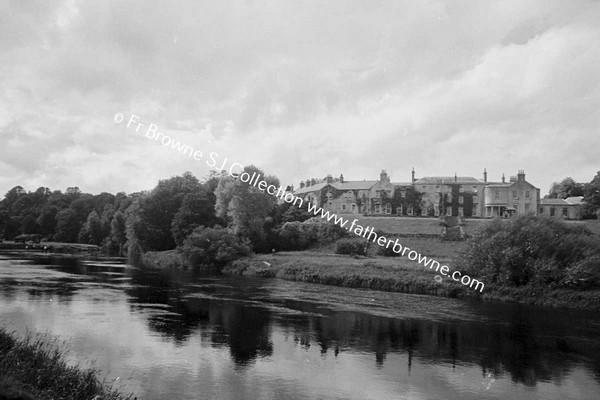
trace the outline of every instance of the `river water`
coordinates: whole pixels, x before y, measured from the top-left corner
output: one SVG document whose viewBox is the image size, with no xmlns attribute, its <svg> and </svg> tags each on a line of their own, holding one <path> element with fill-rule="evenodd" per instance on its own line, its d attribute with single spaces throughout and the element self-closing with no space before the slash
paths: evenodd
<svg viewBox="0 0 600 400">
<path fill-rule="evenodd" d="M 0 254 L 0 324 L 20 333 L 28 331 L 42 332 L 67 342 L 69 362 L 100 368 L 108 382 L 143 399 L 560 399 L 600 399 L 600 317 L 597 313 L 473 302 L 454 299 L 341 288 L 268 279 L 232 277 L 209 278 L 182 272 L 140 270 L 116 261 L 39 265 L 18 255 Z"/>
</svg>

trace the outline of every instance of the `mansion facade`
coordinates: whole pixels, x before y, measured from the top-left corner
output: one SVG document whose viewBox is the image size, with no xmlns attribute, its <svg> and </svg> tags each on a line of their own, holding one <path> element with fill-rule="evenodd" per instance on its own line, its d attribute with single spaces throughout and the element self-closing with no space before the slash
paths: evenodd
<svg viewBox="0 0 600 400">
<path fill-rule="evenodd" d="M 443 215 L 482 218 L 497 216 L 509 217 L 514 214 L 522 214 L 531 212 L 537 214 L 540 209 L 540 190 L 525 180 L 525 172 L 521 169 L 516 176 L 511 176 L 507 182 L 503 174 L 500 182 L 488 182 L 485 169 L 482 180 L 472 177 L 447 176 L 415 178 L 415 172 L 413 167 L 411 182 L 392 182 L 384 169 L 380 172 L 379 180 L 347 181 L 341 174 L 339 178 L 334 178 L 330 175 L 321 181 L 309 180 L 300 183 L 300 187 L 294 191 L 295 195 L 328 211 L 341 214 L 389 215 L 406 216 L 428 216 L 435 217 Z"/>
</svg>

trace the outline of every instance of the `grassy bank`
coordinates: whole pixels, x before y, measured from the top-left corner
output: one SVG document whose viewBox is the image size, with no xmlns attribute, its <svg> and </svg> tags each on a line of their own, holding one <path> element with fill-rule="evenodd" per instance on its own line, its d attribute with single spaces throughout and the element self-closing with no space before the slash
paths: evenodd
<svg viewBox="0 0 600 400">
<path fill-rule="evenodd" d="M 448 281 L 437 283 L 434 279 L 435 274 L 406 259 L 377 257 L 379 258 L 363 257 L 356 258 L 339 255 L 329 255 L 321 253 L 304 251 L 306 252 L 283 252 L 270 255 L 258 255 L 234 261 L 224 269 L 222 273 L 279 278 L 298 281 L 356 288 L 366 288 L 375 290 L 456 297 L 462 297 L 467 295 L 467 289 L 457 283 Z"/>
<path fill-rule="evenodd" d="M 435 273 L 405 258 L 356 258 L 312 252 L 288 252 L 271 255 L 259 255 L 234 261 L 222 271 L 226 274 L 267 277 L 337 286 L 407 293 L 435 295 L 439 296 L 481 299 L 487 301 L 510 302 L 542 306 L 574 308 L 581 309 L 600 310 L 600 290 L 579 291 L 564 289 L 551 290 L 537 287 L 505 288 L 486 286 L 483 293 L 477 292 L 447 278 L 439 283 L 434 280 Z"/>
<path fill-rule="evenodd" d="M 21 339 L 0 328 L 0 400 L 34 400 L 50 399 L 73 400 L 112 400 L 131 399 L 132 395 L 126 396 L 116 391 L 103 386 L 99 379 L 98 371 L 69 366 L 65 362 L 63 358 L 64 354 L 54 343 L 45 339 L 35 339 L 31 335 Z"/>
</svg>

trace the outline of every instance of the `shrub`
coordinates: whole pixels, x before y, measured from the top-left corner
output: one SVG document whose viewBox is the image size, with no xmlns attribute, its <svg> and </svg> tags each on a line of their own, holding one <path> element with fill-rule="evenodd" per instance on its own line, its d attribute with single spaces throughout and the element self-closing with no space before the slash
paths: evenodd
<svg viewBox="0 0 600 400">
<path fill-rule="evenodd" d="M 206 228 L 202 226 L 195 229 L 192 233 L 184 242 L 182 249 L 186 261 L 194 268 L 207 272 L 219 272 L 230 262 L 250 254 L 250 247 L 248 241 L 243 241 L 230 230 L 221 228 L 217 226 L 214 228 Z"/>
<path fill-rule="evenodd" d="M 368 243 L 366 240 L 358 238 L 345 238 L 338 241 L 336 245 L 336 254 L 359 255 L 365 255 L 368 247 Z"/>
<path fill-rule="evenodd" d="M 277 232 L 277 244 L 279 249 L 284 250 L 304 250 L 311 244 L 316 241 L 317 235 L 309 229 L 311 228 L 299 221 L 285 222 Z"/>
<path fill-rule="evenodd" d="M 547 285 L 554 287 L 600 287 L 600 274 L 597 269 L 600 258 L 600 241 L 592 236 L 589 230 L 584 227 L 568 225 L 561 221 L 548 218 L 529 215 L 522 215 L 506 220 L 493 220 L 481 227 L 467 243 L 467 247 L 458 263 L 463 272 L 484 279 L 489 282 L 506 286 Z"/>
</svg>

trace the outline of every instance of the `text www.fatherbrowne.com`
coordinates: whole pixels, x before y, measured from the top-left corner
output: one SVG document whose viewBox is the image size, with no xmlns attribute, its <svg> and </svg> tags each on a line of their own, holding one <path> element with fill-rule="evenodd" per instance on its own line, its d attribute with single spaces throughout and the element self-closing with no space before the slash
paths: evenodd
<svg viewBox="0 0 600 400">
<path fill-rule="evenodd" d="M 307 208 L 309 212 L 352 232 L 356 235 L 372 241 L 382 247 L 388 248 L 391 246 L 394 252 L 433 270 L 475 290 L 483 292 L 484 283 L 475 279 L 456 270 L 451 272 L 450 268 L 446 265 L 442 265 L 437 261 L 422 255 L 417 251 L 404 246 L 397 239 L 393 240 L 377 234 L 372 227 L 364 227 L 358 224 L 358 219 L 354 219 L 348 227 L 349 220 L 323 209 L 307 201 Z M 255 173 L 251 175 L 246 172 L 235 173 L 233 168 L 238 167 L 243 171 L 243 166 L 238 163 L 231 163 L 227 169 L 227 157 L 218 169 L 228 171 L 229 175 L 246 183 L 298 207 L 302 209 L 304 200 L 290 192 L 286 192 L 281 186 L 278 188 L 261 179 L 261 175 Z M 151 123 L 146 130 L 144 136 L 185 154 L 187 153 L 197 161 L 202 161 L 203 153 L 199 151 L 157 131 L 157 124 Z M 138 132 L 145 124 L 139 122 L 139 116 L 132 113 L 125 128 L 131 128 Z M 216 167 L 219 156 L 216 152 L 210 152 L 206 164 L 210 167 Z M 124 121 L 124 114 L 118 113 L 114 117 L 114 123 L 120 123 Z"/>
</svg>

